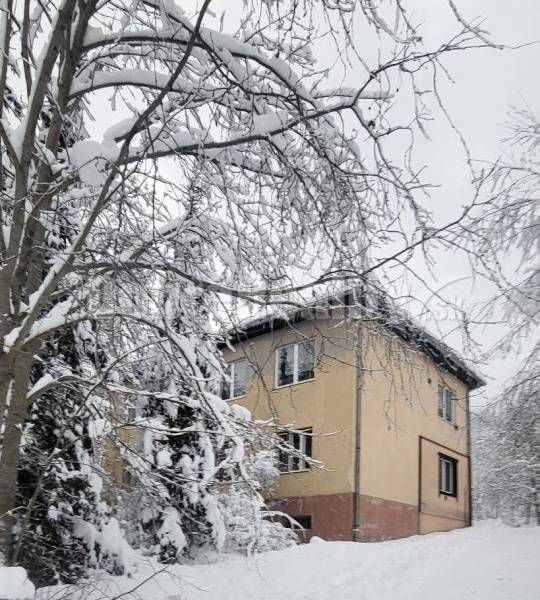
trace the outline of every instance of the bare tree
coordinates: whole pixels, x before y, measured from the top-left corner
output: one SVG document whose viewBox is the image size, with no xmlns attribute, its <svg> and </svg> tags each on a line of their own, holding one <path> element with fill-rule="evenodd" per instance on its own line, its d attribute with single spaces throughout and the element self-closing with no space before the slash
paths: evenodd
<svg viewBox="0 0 540 600">
<path fill-rule="evenodd" d="M 426 48 L 401 2 L 245 1 L 241 14 L 218 17 L 210 11 L 210 0 L 177 4 L 165 0 L 43 2 L 2 0 L 0 15 L 1 204 L 0 267 L 0 407 L 2 446 L 0 465 L 0 549 L 9 557 L 24 425 L 36 401 L 49 391 L 75 389 L 83 404 L 114 395 L 156 395 L 156 389 L 145 389 L 132 360 L 146 360 L 152 351 L 166 355 L 176 374 L 191 390 L 158 390 L 162 401 L 197 403 L 206 415 L 235 437 L 215 396 L 215 383 L 223 373 L 214 347 L 231 299 L 260 304 L 285 300 L 289 293 L 342 278 L 359 279 L 383 264 L 406 260 L 411 249 L 447 230 L 433 231 L 417 194 L 424 188 L 409 160 L 415 133 L 424 129 L 427 86 L 445 53 L 487 45 L 482 30 L 457 18 L 455 36 L 440 47 Z M 43 344 L 68 330 L 86 333 L 78 339 L 88 358 L 82 371 L 71 369 L 60 353 L 43 361 Z M 164 280 L 179 282 L 173 319 L 160 299 Z M 354 64 L 361 75 L 355 88 L 336 86 L 330 81 Z M 336 57 L 334 64 L 318 65 L 312 55 L 326 38 Z M 368 263 L 370 249 L 382 247 L 391 240 L 400 245 L 377 264 Z M 391 109 L 401 96 L 413 108 L 405 123 L 395 121 Z M 397 158 L 388 153 L 387 142 L 396 135 L 406 141 Z M 377 51 L 363 51 L 365 41 Z M 458 15 L 449 1 L 449 16 Z"/>
<path fill-rule="evenodd" d="M 532 523 L 540 526 L 540 407 L 538 347 L 535 352 L 529 356 L 514 379 L 503 391 L 499 399 L 475 417 L 475 499 L 477 514 L 480 518 L 500 518 L 513 525 Z"/>
<path fill-rule="evenodd" d="M 525 357 L 514 376 L 486 409 L 477 417 L 476 453 L 477 457 L 476 498 L 480 514 L 504 518 L 517 523 L 531 519 L 540 524 L 540 447 L 539 443 L 540 401 L 538 390 L 540 379 L 540 346 L 537 340 L 540 321 L 540 191 L 540 121 L 530 109 L 511 107 L 506 144 L 508 152 L 494 164 L 485 167 L 479 179 L 479 193 L 484 197 L 479 212 L 464 224 L 467 250 L 477 273 L 495 286 L 496 293 L 482 310 L 479 321 L 505 323 L 507 331 L 486 354 L 488 358 L 502 358 L 521 352 Z"/>
<path fill-rule="evenodd" d="M 465 237 L 469 243 L 467 248 L 477 272 L 495 285 L 496 293 L 486 307 L 484 316 L 499 317 L 509 325 L 507 333 L 492 351 L 503 353 L 535 338 L 540 320 L 540 266 L 538 262 L 540 251 L 540 199 L 538 191 L 540 187 L 540 121 L 529 108 L 521 109 L 512 107 L 510 111 L 509 134 L 504 142 L 509 152 L 495 163 L 483 168 L 478 177 L 479 192 L 483 197 L 477 213 L 473 212 L 465 223 Z M 533 345 L 531 359 L 538 349 Z"/>
</svg>

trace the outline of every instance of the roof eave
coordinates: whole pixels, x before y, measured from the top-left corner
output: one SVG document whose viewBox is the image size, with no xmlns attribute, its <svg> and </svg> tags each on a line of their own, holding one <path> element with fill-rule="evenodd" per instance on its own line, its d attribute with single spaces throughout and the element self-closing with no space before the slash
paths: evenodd
<svg viewBox="0 0 540 600">
<path fill-rule="evenodd" d="M 463 360 L 457 357 L 445 356 L 438 342 L 429 334 L 423 330 L 419 330 L 415 325 L 410 324 L 406 327 L 402 324 L 386 324 L 393 332 L 405 341 L 417 343 L 420 351 L 432 358 L 437 365 L 454 375 L 468 386 L 471 391 L 487 385 L 485 381 L 476 373 L 465 364 Z M 269 317 L 258 322 L 254 326 L 249 326 L 242 330 L 238 329 L 232 332 L 229 341 L 232 345 L 238 344 L 267 333 L 282 329 L 293 324 L 306 320 L 305 313 L 310 309 L 299 309 L 288 319 L 281 317 Z M 222 343 L 219 348 L 224 348 L 228 344 Z"/>
</svg>

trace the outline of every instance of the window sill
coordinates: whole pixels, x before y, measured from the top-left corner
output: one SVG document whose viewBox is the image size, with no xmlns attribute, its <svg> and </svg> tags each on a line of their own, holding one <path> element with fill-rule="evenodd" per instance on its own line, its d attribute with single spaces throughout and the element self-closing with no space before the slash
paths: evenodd
<svg viewBox="0 0 540 600">
<path fill-rule="evenodd" d="M 226 402 L 232 402 L 246 397 L 246 396 L 245 392 L 244 394 L 234 397 L 225 399 L 221 398 Z"/>
<path fill-rule="evenodd" d="M 440 416 L 438 416 L 438 419 L 449 425 L 453 426 L 456 430 L 460 427 L 452 421 L 446 419 Z"/>
<path fill-rule="evenodd" d="M 280 471 L 279 475 L 292 475 L 300 473 L 310 473 L 311 471 L 311 469 L 298 469 L 300 470 L 288 471 Z"/>
<path fill-rule="evenodd" d="M 317 378 L 314 377 L 312 378 L 296 382 L 280 385 L 275 385 L 273 389 L 278 390 L 294 386 L 312 382 Z"/>
<path fill-rule="evenodd" d="M 457 500 L 457 494 L 453 493 L 446 492 L 442 491 L 439 491 L 439 496 L 442 496 L 446 498 L 452 498 Z"/>
</svg>

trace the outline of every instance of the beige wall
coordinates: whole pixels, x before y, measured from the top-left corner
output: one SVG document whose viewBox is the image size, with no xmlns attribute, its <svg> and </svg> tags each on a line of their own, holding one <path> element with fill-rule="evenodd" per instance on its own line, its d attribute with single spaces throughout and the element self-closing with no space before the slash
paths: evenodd
<svg viewBox="0 0 540 600">
<path fill-rule="evenodd" d="M 467 519 L 469 487 L 467 461 L 467 388 L 465 384 L 437 367 L 426 355 L 416 351 L 385 330 L 377 331 L 371 326 L 363 326 L 361 364 L 361 440 L 360 493 L 373 499 L 379 498 L 416 507 L 419 503 L 419 472 L 422 484 L 421 511 L 418 527 L 421 532 L 449 529 L 463 525 Z M 246 356 L 253 367 L 245 396 L 234 401 L 250 409 L 258 419 L 277 418 L 280 424 L 314 428 L 313 457 L 324 462 L 325 470 L 313 469 L 308 472 L 281 475 L 277 496 L 292 497 L 354 492 L 354 438 L 357 373 L 355 345 L 355 324 L 340 324 L 340 318 L 320 319 L 304 321 L 294 326 L 294 330 L 286 328 L 252 338 L 238 345 L 235 352 L 225 350 L 225 359 L 229 362 Z M 279 346 L 314 336 L 317 347 L 317 363 L 314 380 L 275 389 L 275 349 Z M 458 459 L 458 499 L 439 495 L 438 478 L 438 451 Z M 437 387 L 441 382 L 456 394 L 455 425 L 444 421 L 437 415 Z"/>
<path fill-rule="evenodd" d="M 454 452 L 449 448 L 443 447 L 425 438 L 421 438 L 421 474 L 422 484 L 420 492 L 420 504 L 421 510 L 419 522 L 420 533 L 426 533 L 432 531 L 442 531 L 465 525 L 468 520 L 469 503 L 468 498 L 469 492 L 468 457 Z M 457 461 L 457 497 L 442 495 L 438 493 L 439 481 L 438 483 L 439 453 L 449 456 Z"/>
<path fill-rule="evenodd" d="M 236 352 L 225 350 L 225 359 L 229 362 L 246 356 L 249 362 L 253 364 L 245 396 L 233 401 L 248 408 L 259 419 L 276 418 L 280 425 L 291 425 L 296 428 L 312 427 L 314 435 L 313 442 L 313 459 L 324 461 L 324 469 L 312 469 L 306 472 L 284 474 L 280 477 L 279 486 L 276 491 L 278 496 L 304 496 L 350 492 L 353 488 L 353 451 L 355 367 L 354 336 L 350 328 L 342 325 L 338 319 L 320 319 L 313 321 L 303 321 L 294 326 L 294 331 L 285 328 L 250 339 L 236 346 Z M 282 345 L 314 336 L 316 343 L 316 364 L 314 380 L 279 388 L 275 388 L 275 349 Z"/>
<path fill-rule="evenodd" d="M 102 448 L 101 462 L 104 469 L 111 477 L 113 481 L 119 484 L 123 484 L 125 479 L 126 471 L 126 467 L 125 462 L 120 451 L 120 445 L 131 448 L 135 448 L 142 432 L 136 426 L 130 425 L 126 425 L 127 419 L 127 410 L 125 402 L 125 398 L 113 392 L 109 397 L 111 407 L 109 417 L 112 426 L 116 428 L 115 437 L 118 443 L 113 443 L 110 439 L 106 438 Z"/>
<path fill-rule="evenodd" d="M 363 367 L 361 443 L 361 494 L 418 506 L 421 487 L 421 511 L 429 514 L 432 518 L 420 520 L 420 530 L 439 530 L 441 519 L 466 520 L 468 516 L 468 468 L 466 455 L 468 450 L 467 399 L 467 388 L 465 384 L 439 368 L 424 353 L 416 352 L 394 336 L 363 327 Z M 439 494 L 438 475 L 438 455 L 439 451 L 458 460 L 458 499 Z M 443 384 L 453 390 L 456 396 L 454 425 L 438 417 L 438 384 Z M 456 522 L 445 529 L 460 525 Z M 419 467 L 421 450 L 422 459 Z"/>
</svg>

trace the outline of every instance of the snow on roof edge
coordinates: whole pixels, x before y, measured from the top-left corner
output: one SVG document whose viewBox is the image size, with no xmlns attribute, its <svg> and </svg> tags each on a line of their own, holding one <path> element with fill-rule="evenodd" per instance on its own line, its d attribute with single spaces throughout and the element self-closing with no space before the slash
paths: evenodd
<svg viewBox="0 0 540 600">
<path fill-rule="evenodd" d="M 229 331 L 230 340 L 233 344 L 306 319 L 303 315 L 306 311 L 326 310 L 330 308 L 365 306 L 376 310 L 378 314 L 384 314 L 380 304 L 383 303 L 386 320 L 383 324 L 407 341 L 419 343 L 421 351 L 428 355 L 439 365 L 455 375 L 473 390 L 486 385 L 484 378 L 455 350 L 440 339 L 426 327 L 407 314 L 404 309 L 396 307 L 390 296 L 378 288 L 376 295 L 371 291 L 366 294 L 362 287 L 354 287 L 335 294 L 330 294 L 296 307 L 279 311 L 274 309 L 266 314 L 248 318 L 241 321 Z M 357 302 L 352 304 L 348 303 L 351 297 L 356 297 Z"/>
</svg>

